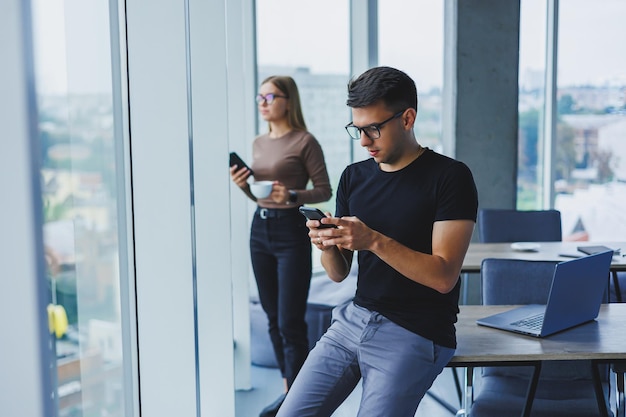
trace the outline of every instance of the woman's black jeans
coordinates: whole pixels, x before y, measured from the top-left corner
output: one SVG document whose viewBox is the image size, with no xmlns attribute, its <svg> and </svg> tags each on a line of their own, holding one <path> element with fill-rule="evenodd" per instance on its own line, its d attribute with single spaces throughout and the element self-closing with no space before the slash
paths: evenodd
<svg viewBox="0 0 626 417">
<path fill-rule="evenodd" d="M 258 288 L 260 302 L 269 320 L 269 334 L 282 375 L 287 381 L 287 386 L 290 387 L 308 355 L 309 347 L 305 317 L 312 270 L 311 245 L 305 218 L 296 209 L 267 209 L 257 208 L 252 223 L 250 237 L 250 248 L 252 265 Z"/>
</svg>

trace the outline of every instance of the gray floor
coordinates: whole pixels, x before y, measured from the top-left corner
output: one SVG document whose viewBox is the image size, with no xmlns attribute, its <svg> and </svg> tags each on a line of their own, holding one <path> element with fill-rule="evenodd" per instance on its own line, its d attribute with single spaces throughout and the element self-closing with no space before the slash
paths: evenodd
<svg viewBox="0 0 626 417">
<path fill-rule="evenodd" d="M 256 417 L 265 406 L 272 402 L 280 395 L 283 383 L 278 369 L 252 366 L 252 381 L 253 389 L 245 391 L 236 391 L 236 417 Z M 434 383 L 431 392 L 448 402 L 454 407 L 460 407 L 457 393 L 451 369 L 446 368 Z M 454 413 L 450 412 L 431 397 L 426 395 L 419 406 L 415 417 L 445 417 L 454 416 Z M 360 385 L 355 390 L 335 413 L 332 417 L 356 417 L 360 395 Z"/>
</svg>

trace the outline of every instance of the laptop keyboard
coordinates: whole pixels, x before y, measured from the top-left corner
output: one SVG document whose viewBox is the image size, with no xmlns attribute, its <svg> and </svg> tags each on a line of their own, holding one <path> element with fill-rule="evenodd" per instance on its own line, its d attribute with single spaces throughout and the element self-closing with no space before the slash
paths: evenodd
<svg viewBox="0 0 626 417">
<path fill-rule="evenodd" d="M 536 315 L 525 318 L 512 323 L 510 324 L 514 326 L 530 329 L 533 330 L 537 330 L 541 328 L 543 321 L 544 314 L 541 313 Z"/>
</svg>

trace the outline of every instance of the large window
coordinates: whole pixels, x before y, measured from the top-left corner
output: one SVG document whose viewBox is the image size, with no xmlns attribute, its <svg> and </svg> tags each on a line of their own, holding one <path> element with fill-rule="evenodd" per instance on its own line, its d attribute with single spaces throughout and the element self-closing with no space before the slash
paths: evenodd
<svg viewBox="0 0 626 417">
<path fill-rule="evenodd" d="M 44 208 L 44 239 L 47 257 L 51 303 L 56 321 L 55 333 L 58 374 L 57 397 L 60 416 L 127 416 L 125 395 L 133 393 L 125 384 L 121 305 L 121 282 L 127 282 L 126 269 L 124 207 L 123 165 L 116 150 L 123 139 L 116 130 L 120 122 L 114 114 L 111 35 L 108 0 L 85 3 L 73 1 L 46 1 L 34 0 L 33 5 L 34 35 L 42 167 L 41 172 Z"/>
<path fill-rule="evenodd" d="M 542 207 L 541 202 L 543 156 L 543 138 L 542 127 L 545 91 L 545 85 L 546 7 L 545 0 L 523 0 L 520 6 L 519 94 L 518 107 L 519 112 L 518 155 L 518 189 L 517 208 L 521 210 L 536 210 Z"/>
<path fill-rule="evenodd" d="M 521 3 L 522 8 L 520 42 L 520 91 L 518 209 L 533 209 L 552 206 L 561 211 L 564 239 L 609 241 L 626 234 L 626 217 L 623 208 L 626 203 L 626 75 L 626 57 L 614 41 L 626 35 L 623 18 L 626 13 L 626 4 L 618 0 L 606 1 L 592 5 L 582 0 L 561 1 L 556 16 L 558 31 L 550 34 L 546 18 L 547 2 L 543 0 L 526 0 Z M 552 59 L 552 54 L 545 51 L 553 35 L 556 39 L 556 52 L 554 66 L 556 73 L 556 91 L 546 91 L 545 80 L 551 78 L 550 67 L 542 56 Z M 540 197 L 547 195 L 542 175 L 550 175 L 553 181 L 554 199 Z M 555 117 L 553 121 L 546 113 L 545 98 L 554 94 Z M 544 141 L 552 144 L 551 160 L 545 160 L 542 150 L 546 148 Z M 544 120 L 554 126 L 543 127 Z"/>
</svg>

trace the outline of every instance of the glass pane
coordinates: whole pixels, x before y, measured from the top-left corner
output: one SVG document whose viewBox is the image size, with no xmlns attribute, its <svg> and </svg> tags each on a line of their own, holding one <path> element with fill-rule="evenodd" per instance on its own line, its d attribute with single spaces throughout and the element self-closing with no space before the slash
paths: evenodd
<svg viewBox="0 0 626 417">
<path fill-rule="evenodd" d="M 120 267 L 120 249 L 124 235 L 119 228 L 123 214 L 118 211 L 124 204 L 124 189 L 120 190 L 118 179 L 123 175 L 123 164 L 116 159 L 116 144 L 124 138 L 116 137 L 114 125 L 111 47 L 110 40 L 109 1 L 101 0 L 86 3 L 74 0 L 33 0 L 33 12 L 36 73 L 38 93 L 44 211 L 44 236 L 48 261 L 52 308 L 54 312 L 58 381 L 57 397 L 60 416 L 125 416 L 124 384 L 120 297 L 120 283 L 128 280 L 125 267 Z"/>
<path fill-rule="evenodd" d="M 443 85 L 444 0 L 419 0 L 415 1 L 395 0 L 378 1 L 379 17 L 379 64 L 395 67 L 407 73 L 416 83 L 419 101 L 415 130 L 416 137 L 420 144 L 439 152 L 443 152 L 441 138 L 442 89 Z"/>
<path fill-rule="evenodd" d="M 353 144 L 344 127 L 350 118 L 350 112 L 345 103 L 350 64 L 348 1 L 323 0 L 312 2 L 295 2 L 288 0 L 258 0 L 257 5 L 257 75 L 259 82 L 271 75 L 291 75 L 296 82 L 300 93 L 305 121 L 308 129 L 322 145 L 334 196 L 329 201 L 314 205 L 325 211 L 335 212 L 335 196 L 340 175 L 351 160 L 351 152 Z M 258 133 L 267 132 L 267 123 L 259 117 Z M 319 251 L 314 250 L 315 268 L 319 267 Z"/>
<path fill-rule="evenodd" d="M 591 4 L 583 0 L 569 0 L 560 3 L 559 14 L 558 71 L 557 96 L 558 104 L 557 139 L 555 188 L 556 194 L 555 207 L 562 212 L 563 232 L 566 240 L 581 240 L 610 241 L 626 235 L 626 110 L 626 56 L 619 40 L 626 38 L 626 28 L 623 18 L 626 14 L 626 3 L 620 0 L 607 0 Z"/>
<path fill-rule="evenodd" d="M 543 163 L 542 150 L 543 145 L 542 124 L 542 116 L 544 108 L 545 87 L 546 25 L 546 0 L 523 0 L 521 4 L 520 23 L 519 86 L 519 95 L 518 108 L 519 112 L 518 155 L 518 174 L 517 209 L 522 210 L 536 210 L 542 208 L 541 198 L 542 194 L 542 179 L 541 175 Z"/>
</svg>

